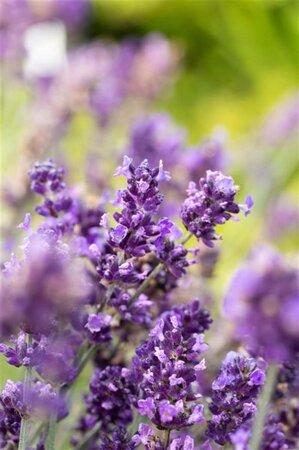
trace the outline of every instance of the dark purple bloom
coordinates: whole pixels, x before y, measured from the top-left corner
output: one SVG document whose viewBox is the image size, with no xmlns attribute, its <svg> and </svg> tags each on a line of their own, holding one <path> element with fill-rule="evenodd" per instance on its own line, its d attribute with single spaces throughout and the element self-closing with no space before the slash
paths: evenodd
<svg viewBox="0 0 299 450">
<path fill-rule="evenodd" d="M 68 248 L 51 233 L 37 233 L 32 235 L 26 240 L 25 249 L 25 258 L 21 261 L 19 266 L 12 276 L 4 278 L 1 284 L 3 309 L 5 313 L 1 318 L 5 322 L 10 320 L 12 329 L 19 327 L 27 332 L 49 334 L 53 328 L 58 317 L 69 317 L 71 313 L 88 294 L 90 289 L 85 275 L 80 266 L 76 265 L 68 252 Z"/>
<path fill-rule="evenodd" d="M 184 307 L 178 308 L 161 316 L 156 325 L 151 332 L 151 338 L 143 343 L 136 351 L 136 355 L 132 361 L 132 378 L 139 384 L 140 392 L 140 397 L 137 401 L 137 408 L 140 414 L 148 416 L 152 422 L 162 429 L 177 429 L 203 422 L 203 405 L 195 403 L 200 394 L 195 389 L 197 373 L 205 368 L 204 360 L 199 360 L 201 353 L 205 351 L 207 347 L 203 339 L 203 335 L 199 333 L 201 315 L 194 317 L 194 323 L 190 317 L 192 305 Z M 196 330 L 193 329 L 197 320 Z"/>
<path fill-rule="evenodd" d="M 235 196 L 239 188 L 235 186 L 232 178 L 224 176 L 221 172 L 213 172 L 208 170 L 205 177 L 200 179 L 198 189 L 194 181 L 190 183 L 187 192 L 188 195 L 182 206 L 181 215 L 182 220 L 187 230 L 203 241 L 209 247 L 213 247 L 213 240 L 218 239 L 215 229 L 216 225 L 222 224 L 231 219 L 243 209 L 245 215 L 249 214 L 253 201 L 251 197 L 247 197 L 245 206 L 235 203 Z"/>
<path fill-rule="evenodd" d="M 85 326 L 87 330 L 89 340 L 97 343 L 104 342 L 108 341 L 112 339 L 110 332 L 110 325 L 113 318 L 109 315 L 101 313 L 96 314 L 89 314 L 87 322 Z"/>
<path fill-rule="evenodd" d="M 76 375 L 77 369 L 74 365 L 75 356 L 82 341 L 81 336 L 74 331 L 66 330 L 59 333 L 53 332 L 51 336 L 43 336 L 35 337 L 29 346 L 26 341 L 26 336 L 24 332 L 19 332 L 17 337 L 12 337 L 12 346 L 5 344 L 0 344 L 0 351 L 7 359 L 8 363 L 17 367 L 24 366 L 26 367 L 31 366 L 47 381 L 55 384 L 60 383 L 70 383 Z"/>
<path fill-rule="evenodd" d="M 1 392 L 1 402 L 5 408 L 17 411 L 21 416 L 36 417 L 43 418 L 47 420 L 51 414 L 55 413 L 59 419 L 64 418 L 68 413 L 67 407 L 64 399 L 56 393 L 50 384 L 44 384 L 38 381 L 35 382 L 28 391 L 26 402 L 24 399 L 24 386 L 22 382 L 15 383 L 9 379 Z"/>
<path fill-rule="evenodd" d="M 161 238 L 158 243 L 155 243 L 157 250 L 157 255 L 161 261 L 165 264 L 165 266 L 168 270 L 175 278 L 179 278 L 186 273 L 186 269 L 190 263 L 186 258 L 188 253 L 187 249 L 181 244 L 176 244 L 172 241 Z"/>
<path fill-rule="evenodd" d="M 225 299 L 225 310 L 228 316 L 236 322 L 236 334 L 248 345 L 248 349 L 256 355 L 262 356 L 269 360 L 273 360 L 278 362 L 292 360 L 295 354 L 299 349 L 298 345 L 299 339 L 299 292 L 298 271 L 284 261 L 281 255 L 273 249 L 261 246 L 253 251 L 247 260 L 237 272 L 234 277 Z"/>
<path fill-rule="evenodd" d="M 132 450 L 136 448 L 135 444 L 128 435 L 125 428 L 120 427 L 113 431 L 111 437 L 108 436 L 103 438 L 99 450 Z"/>
<path fill-rule="evenodd" d="M 173 308 L 171 312 L 165 312 L 161 317 L 169 317 L 175 315 L 183 334 L 186 338 L 194 333 L 203 333 L 209 329 L 212 321 L 209 311 L 206 309 L 201 307 L 198 299 L 194 299 L 192 303 L 185 305 L 178 306 Z"/>
<path fill-rule="evenodd" d="M 86 411 L 86 415 L 81 418 L 77 428 L 81 433 L 85 433 L 97 423 L 101 423 L 100 431 L 94 437 L 94 443 L 101 436 L 103 436 L 103 432 L 110 432 L 115 430 L 115 428 L 121 427 L 125 428 L 133 419 L 133 413 L 131 409 L 132 397 L 136 389 L 133 384 L 129 381 L 128 374 L 128 370 L 119 366 L 107 366 L 104 370 L 96 369 L 93 375 L 89 386 L 90 390 L 89 394 L 85 397 Z"/>
<path fill-rule="evenodd" d="M 47 221 L 41 226 L 51 228 L 60 234 L 69 233 L 73 231 L 75 225 L 79 222 L 80 218 L 78 202 L 66 191 L 66 186 L 64 180 L 65 171 L 62 167 L 57 167 L 51 159 L 50 159 L 42 163 L 37 162 L 29 173 L 31 181 L 31 190 L 44 197 L 44 201 L 42 205 L 36 206 L 35 211 L 40 215 L 47 218 Z"/>
<path fill-rule="evenodd" d="M 265 373 L 263 365 L 254 359 L 231 351 L 226 357 L 222 365 L 220 373 L 212 385 L 212 392 L 211 401 L 209 408 L 212 413 L 212 417 L 208 422 L 206 433 L 207 437 L 212 439 L 219 444 L 223 445 L 230 442 L 230 434 L 251 420 L 257 410 L 255 405 L 257 397 L 265 379 Z"/>
<path fill-rule="evenodd" d="M 109 305 L 113 306 L 119 313 L 123 321 L 128 322 L 139 323 L 137 324 L 147 325 L 151 323 L 152 317 L 150 310 L 153 304 L 145 294 L 142 294 L 133 301 L 135 302 L 131 302 L 131 295 L 125 292 L 120 292 L 116 289 L 114 293 L 109 302 Z"/>
<path fill-rule="evenodd" d="M 31 190 L 43 196 L 48 194 L 51 192 L 55 193 L 61 191 L 65 189 L 64 177 L 65 173 L 64 169 L 60 168 L 57 168 L 53 161 L 50 159 L 42 163 L 36 162 L 33 168 L 29 173 L 31 181 Z"/>
<path fill-rule="evenodd" d="M 11 339 L 14 344 L 14 348 L 7 345 L 8 344 L 0 343 L 0 352 L 7 358 L 7 363 L 16 367 L 23 365 L 28 365 L 30 362 L 30 355 L 31 351 L 28 351 L 28 346 L 26 340 L 26 334 L 22 331 L 18 333 L 17 337 Z"/>
<path fill-rule="evenodd" d="M 6 395 L 1 392 L 0 395 L 0 448 L 5 448 L 8 443 L 11 442 L 17 444 L 19 440 L 19 436 L 21 423 L 21 415 L 18 410 L 17 410 L 8 402 L 4 402 Z"/>
<path fill-rule="evenodd" d="M 157 211 L 159 206 L 163 200 L 163 197 L 158 188 L 158 182 L 159 168 L 151 169 L 147 160 L 145 160 L 136 168 L 134 167 L 130 158 L 125 157 L 123 165 L 117 169 L 115 175 L 124 174 L 127 178 L 127 189 L 123 190 L 122 195 L 122 203 L 131 211 L 136 211 L 140 209 L 150 214 L 155 214 Z M 137 216 L 135 220 L 138 220 Z"/>
</svg>

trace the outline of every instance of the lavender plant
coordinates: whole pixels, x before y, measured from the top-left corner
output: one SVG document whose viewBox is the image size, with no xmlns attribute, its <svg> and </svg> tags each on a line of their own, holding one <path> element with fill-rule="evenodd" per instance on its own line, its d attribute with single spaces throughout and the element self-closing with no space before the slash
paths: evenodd
<svg viewBox="0 0 299 450">
<path fill-rule="evenodd" d="M 251 275 L 251 266 L 243 270 L 241 278 L 234 281 L 226 300 L 230 316 L 247 337 L 246 323 L 250 325 L 250 344 L 244 339 L 242 352 L 228 352 L 219 370 L 220 360 L 212 367 L 208 345 L 214 331 L 211 315 L 204 305 L 204 299 L 197 300 L 190 292 L 183 303 L 178 300 L 178 288 L 186 277 L 190 267 L 205 260 L 196 258 L 198 242 L 210 248 L 218 238 L 218 228 L 244 211 L 247 216 L 254 202 L 249 195 L 244 204 L 235 202 L 238 189 L 231 177 L 209 170 L 200 178 L 199 184 L 191 182 L 181 206 L 181 225 L 160 214 L 164 197 L 161 190 L 171 179 L 161 160 L 154 168 L 146 159 L 136 164 L 126 155 L 122 165 L 116 169 L 115 175 L 125 177 L 126 186 L 117 192 L 114 202 L 92 204 L 67 183 L 64 170 L 51 160 L 36 163 L 29 173 L 32 191 L 43 199 L 31 216 L 28 212 L 18 228 L 25 234 L 24 242 L 10 260 L 3 264 L 1 291 L 2 305 L 0 320 L 1 339 L 0 350 L 9 364 L 24 370 L 24 382 L 7 381 L 0 395 L 0 448 L 37 449 L 58 449 L 60 423 L 70 414 L 73 422 L 67 430 L 69 443 L 75 450 L 126 450 L 138 448 L 167 450 L 216 449 L 224 445 L 237 449 L 292 449 L 299 431 L 289 420 L 277 400 L 278 395 L 293 406 L 296 366 L 296 319 L 289 316 L 284 304 L 298 309 L 294 271 L 285 267 L 277 256 L 275 263 Z M 88 366 L 92 373 L 78 412 L 72 396 L 73 387 Z M 271 371 L 273 356 L 282 372 Z M 288 392 L 281 393 L 281 384 L 288 379 Z M 186 245 L 191 238 L 197 244 L 195 249 Z M 263 412 L 262 425 L 255 420 Z M 265 390 L 268 395 L 266 405 L 259 403 L 265 400 Z M 272 307 L 274 297 L 281 301 Z"/>
</svg>

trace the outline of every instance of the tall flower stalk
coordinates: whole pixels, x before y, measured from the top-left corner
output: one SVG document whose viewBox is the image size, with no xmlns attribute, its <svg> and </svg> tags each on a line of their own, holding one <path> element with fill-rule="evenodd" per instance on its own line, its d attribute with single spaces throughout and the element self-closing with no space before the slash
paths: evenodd
<svg viewBox="0 0 299 450">
<path fill-rule="evenodd" d="M 258 450 L 260 449 L 263 436 L 264 427 L 267 415 L 269 411 L 270 402 L 274 391 L 277 379 L 278 373 L 278 368 L 277 364 L 271 364 L 267 371 L 267 375 L 265 383 L 258 399 L 257 406 L 257 410 L 253 424 L 252 431 L 252 436 L 250 440 L 249 448 L 253 450 Z"/>
<path fill-rule="evenodd" d="M 29 417 L 25 415 L 26 416 L 22 416 L 20 432 L 19 443 L 18 450 L 26 450 L 28 442 L 29 432 Z M 32 373 L 32 368 L 30 364 L 29 366 L 25 367 L 24 383 L 23 400 L 24 404 L 26 405 L 28 401 L 30 389 L 31 389 Z M 26 338 L 28 346 L 30 346 L 32 342 L 32 338 L 30 334 L 27 334 Z"/>
</svg>

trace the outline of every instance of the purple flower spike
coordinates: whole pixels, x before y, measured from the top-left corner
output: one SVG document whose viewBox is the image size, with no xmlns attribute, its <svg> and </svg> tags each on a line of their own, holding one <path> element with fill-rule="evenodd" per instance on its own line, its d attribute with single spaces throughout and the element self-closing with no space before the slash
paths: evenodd
<svg viewBox="0 0 299 450">
<path fill-rule="evenodd" d="M 90 393 L 85 397 L 86 411 L 86 415 L 81 418 L 76 429 L 81 432 L 83 436 L 91 428 L 97 423 L 101 424 L 99 431 L 93 436 L 94 442 L 106 432 L 108 433 L 112 431 L 117 427 L 125 428 L 133 419 L 133 414 L 131 407 L 136 388 L 130 381 L 128 377 L 127 370 L 119 366 L 107 366 L 104 370 L 96 369 L 91 379 L 90 386 Z"/>
<path fill-rule="evenodd" d="M 181 216 L 183 222 L 188 231 L 195 235 L 198 239 L 202 239 L 203 243 L 209 247 L 213 247 L 213 240 L 220 239 L 215 230 L 216 225 L 223 224 L 234 217 L 243 209 L 247 216 L 253 203 L 252 197 L 248 197 L 246 201 L 246 206 L 235 203 L 234 198 L 239 189 L 234 183 L 233 179 L 224 175 L 218 171 L 213 172 L 208 170 L 205 177 L 200 179 L 198 189 L 194 182 L 191 182 L 187 191 L 188 196 L 182 205 Z"/>
<path fill-rule="evenodd" d="M 265 374 L 263 368 L 263 364 L 252 358 L 233 352 L 229 352 L 226 357 L 222 365 L 220 373 L 212 385 L 212 401 L 209 407 L 213 415 L 208 422 L 206 433 L 207 437 L 214 440 L 218 444 L 223 445 L 230 442 L 230 433 L 235 431 L 241 426 L 249 422 L 253 417 L 256 411 L 255 403 L 265 378 Z"/>
<path fill-rule="evenodd" d="M 203 364 L 200 370 L 199 366 L 203 360 L 200 355 L 206 350 L 206 346 L 203 342 L 202 335 L 197 331 L 206 329 L 209 321 L 202 320 L 205 314 L 198 309 L 198 301 L 193 304 L 179 307 L 162 315 L 150 334 L 150 339 L 144 342 L 136 351 L 136 356 L 132 359 L 131 379 L 140 387 L 140 397 L 137 401 L 137 408 L 140 414 L 145 415 L 160 429 L 179 429 L 203 422 L 203 406 L 197 403 L 198 395 L 197 377 L 198 371 L 205 369 Z"/>
<path fill-rule="evenodd" d="M 265 246 L 260 246 L 253 251 L 243 265 L 239 269 L 234 276 L 225 298 L 224 310 L 227 315 L 235 321 L 236 328 L 235 335 L 246 344 L 249 351 L 254 355 L 263 356 L 267 361 L 286 362 L 292 359 L 299 350 L 299 285 L 298 270 L 285 262 L 282 256 L 273 249 Z"/>
</svg>

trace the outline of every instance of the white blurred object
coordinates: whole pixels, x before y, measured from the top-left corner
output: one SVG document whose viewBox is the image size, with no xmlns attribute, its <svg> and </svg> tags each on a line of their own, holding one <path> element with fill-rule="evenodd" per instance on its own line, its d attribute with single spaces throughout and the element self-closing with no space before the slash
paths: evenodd
<svg viewBox="0 0 299 450">
<path fill-rule="evenodd" d="M 27 54 L 23 67 L 23 71 L 26 78 L 30 78 L 40 76 L 49 76 L 54 75 L 65 66 L 67 57 L 66 48 L 66 30 L 64 24 L 61 22 L 46 22 L 32 26 L 25 32 L 24 43 Z"/>
</svg>

